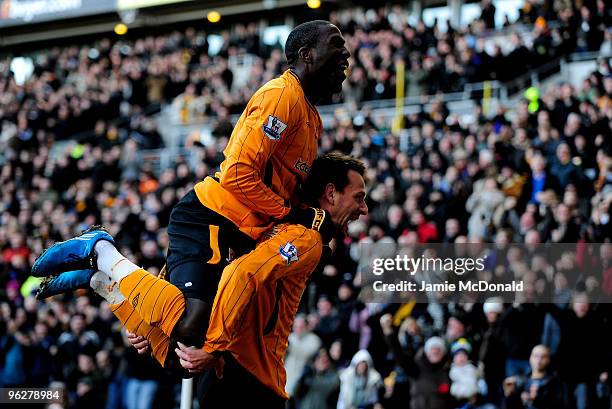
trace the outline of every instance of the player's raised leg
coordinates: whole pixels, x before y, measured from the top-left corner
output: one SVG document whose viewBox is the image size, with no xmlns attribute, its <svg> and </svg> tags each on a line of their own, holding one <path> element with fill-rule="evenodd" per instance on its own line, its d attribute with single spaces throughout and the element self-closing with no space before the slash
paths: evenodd
<svg viewBox="0 0 612 409">
<path fill-rule="evenodd" d="M 149 325 L 160 328 L 166 335 L 170 335 L 174 327 L 185 311 L 185 300 L 180 290 L 166 281 L 155 277 L 127 259 L 115 248 L 114 241 L 108 232 L 98 227 L 94 227 L 77 237 L 54 245 L 42 254 L 36 261 L 33 268 L 33 276 L 50 276 L 54 274 L 65 272 L 69 279 L 63 280 L 57 278 L 47 283 L 54 293 L 70 291 L 75 289 L 75 285 L 82 286 L 84 282 L 89 282 L 97 270 L 119 283 L 119 289 L 132 309 Z"/>
<path fill-rule="evenodd" d="M 163 366 L 165 366 L 167 354 L 169 349 L 169 338 L 160 328 L 152 326 L 146 322 L 135 311 L 118 288 L 117 282 L 112 280 L 109 276 L 99 270 L 92 277 L 90 281 L 90 286 L 92 290 L 106 300 L 109 304 L 110 309 L 128 331 L 143 336 L 148 340 L 152 356 Z"/>
</svg>

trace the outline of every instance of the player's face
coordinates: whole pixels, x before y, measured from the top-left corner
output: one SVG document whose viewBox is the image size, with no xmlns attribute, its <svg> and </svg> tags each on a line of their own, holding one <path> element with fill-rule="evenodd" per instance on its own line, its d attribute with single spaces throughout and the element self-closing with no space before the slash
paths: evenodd
<svg viewBox="0 0 612 409">
<path fill-rule="evenodd" d="M 368 209 L 365 199 L 366 195 L 364 178 L 357 172 L 351 169 L 348 174 L 349 183 L 344 190 L 335 193 L 334 203 L 330 211 L 333 223 L 338 227 L 340 233 L 345 236 L 348 234 L 348 224 L 352 221 L 356 220 L 362 215 L 367 215 Z"/>
<path fill-rule="evenodd" d="M 327 91 L 330 95 L 341 92 L 343 82 L 346 78 L 345 72 L 348 67 L 348 60 L 350 53 L 345 45 L 345 41 L 339 29 L 331 24 L 322 28 L 320 37 L 313 54 L 313 69 L 319 78 L 321 89 Z"/>
</svg>

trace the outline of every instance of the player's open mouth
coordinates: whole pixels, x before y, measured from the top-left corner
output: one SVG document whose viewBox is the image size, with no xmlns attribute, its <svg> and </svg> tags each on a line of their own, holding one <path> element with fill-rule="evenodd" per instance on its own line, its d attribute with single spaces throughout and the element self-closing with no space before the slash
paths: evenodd
<svg viewBox="0 0 612 409">
<path fill-rule="evenodd" d="M 348 60 L 344 60 L 339 61 L 337 67 L 338 76 L 344 79 L 347 77 L 346 72 L 349 66 Z"/>
</svg>

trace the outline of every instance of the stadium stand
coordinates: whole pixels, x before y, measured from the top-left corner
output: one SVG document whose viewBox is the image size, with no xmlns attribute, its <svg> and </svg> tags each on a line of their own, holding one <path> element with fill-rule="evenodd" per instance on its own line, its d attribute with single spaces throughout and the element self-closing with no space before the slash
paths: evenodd
<svg viewBox="0 0 612 409">
<path fill-rule="evenodd" d="M 576 285 L 559 272 L 551 282 L 534 270 L 532 279 L 553 293 L 561 312 L 554 319 L 543 306 L 528 304 L 505 305 L 496 300 L 474 305 L 401 305 L 364 304 L 356 298 L 360 282 L 355 275 L 359 244 L 392 241 L 404 247 L 414 243 L 470 241 L 536 243 L 609 242 L 612 237 L 612 72 L 610 65 L 612 30 L 610 6 L 605 2 L 525 1 L 518 21 L 491 32 L 491 1 L 484 0 L 482 16 L 468 26 L 439 30 L 420 21 L 410 26 L 407 11 L 398 5 L 379 9 L 345 8 L 331 13 L 328 18 L 342 29 L 353 57 L 342 97 L 328 102 L 348 106 L 395 97 L 395 59 L 406 62 L 406 97 L 439 96 L 405 117 L 401 134 L 392 133 L 389 120 L 366 109 L 353 116 L 335 108 L 321 140 L 321 152 L 336 150 L 361 158 L 368 164 L 369 217 L 352 224 L 349 235 L 305 294 L 287 354 L 288 388 L 294 408 L 582 408 L 609 409 L 612 329 L 610 305 L 588 304 L 599 292 L 612 295 L 612 254 L 602 254 L 603 271 L 593 271 L 577 296 L 571 291 Z M 199 180 L 215 171 L 232 128 L 231 115 L 239 114 L 255 88 L 281 73 L 285 65 L 280 48 L 262 46 L 256 24 L 235 26 L 225 33 L 218 55 L 210 56 L 205 33 L 192 29 L 130 40 L 100 40 L 93 43 L 36 51 L 34 75 L 22 85 L 9 73 L 10 55 L 0 60 L 0 344 L 0 387 L 49 386 L 65 393 L 71 407 L 144 409 L 176 406 L 177 380 L 132 349 L 105 302 L 84 291 L 38 303 L 32 296 L 38 283 L 29 276 L 30 266 L 43 249 L 94 224 L 104 224 L 120 245 L 122 253 L 153 273 L 162 268 L 168 239 L 164 231 L 173 205 Z M 575 52 L 601 52 L 594 69 L 577 88 L 569 83 L 553 84 L 533 102 L 519 97 L 515 105 L 488 112 L 479 104 L 470 122 L 460 121 L 445 104 L 443 94 L 465 90 L 466 84 L 495 80 L 506 83 L 549 61 Z M 164 105 L 172 108 L 181 123 L 207 120 L 213 130 L 210 144 L 186 140 L 191 156 L 178 155 L 170 166 L 159 169 L 141 158 L 142 150 L 166 146 L 153 115 Z M 251 55 L 246 78 L 236 63 L 238 56 Z M 535 374 L 543 374 L 546 383 L 536 381 Z"/>
</svg>

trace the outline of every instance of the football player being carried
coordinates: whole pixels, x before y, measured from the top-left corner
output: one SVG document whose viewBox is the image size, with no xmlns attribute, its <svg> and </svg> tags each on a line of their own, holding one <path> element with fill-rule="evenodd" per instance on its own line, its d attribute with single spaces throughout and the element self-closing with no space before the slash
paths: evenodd
<svg viewBox="0 0 612 409">
<path fill-rule="evenodd" d="M 175 351 L 170 351 L 170 337 L 186 309 L 184 297 L 179 288 L 146 272 L 119 253 L 111 236 L 103 230 L 91 230 L 78 237 L 54 245 L 37 260 L 44 270 L 58 272 L 71 270 L 77 262 L 94 270 L 90 286 L 113 305 L 128 304 L 133 312 L 129 318 L 118 316 L 126 328 L 138 321 L 137 333 L 147 335 L 153 355 L 163 366 L 168 366 L 168 357 L 176 354 L 182 367 L 194 374 L 207 370 L 198 380 L 198 393 L 201 405 L 207 408 L 239 408 L 252 401 L 267 408 L 283 408 L 286 400 L 284 358 L 293 321 L 301 296 L 310 276 L 321 260 L 324 246 L 334 237 L 345 237 L 349 222 L 368 212 L 365 200 L 364 164 L 346 155 L 331 153 L 316 159 L 300 193 L 302 200 L 315 214 L 313 223 L 307 227 L 301 224 L 283 223 L 276 226 L 272 235 L 259 243 L 255 249 L 235 260 L 223 270 L 212 309 L 209 324 L 202 348 L 188 347 L 179 342 Z M 157 289 L 163 288 L 170 296 L 159 298 Z"/>
<path fill-rule="evenodd" d="M 317 20 L 298 25 L 291 32 L 284 47 L 289 69 L 279 77 L 266 83 L 252 96 L 234 129 L 224 153 L 225 159 L 216 175 L 204 179 L 182 198 L 172 211 L 168 227 L 169 245 L 166 267 L 166 279 L 181 291 L 184 297 L 185 308 L 172 333 L 172 341 L 200 347 L 208 324 L 208 320 L 220 277 L 232 253 L 237 257 L 253 249 L 263 233 L 280 220 L 301 222 L 310 227 L 320 212 L 295 206 L 294 189 L 305 179 L 316 156 L 322 128 L 320 116 L 314 106 L 341 91 L 350 54 L 338 28 L 327 21 Z M 58 276 L 44 261 L 52 255 L 48 254 L 33 265 L 33 275 L 50 277 L 43 282 L 38 297 L 42 298 L 78 288 L 88 287 L 95 270 L 77 261 L 69 265 L 73 271 Z M 111 307 L 131 333 L 142 332 L 142 322 L 130 303 L 119 303 Z M 150 289 L 146 300 L 152 300 L 151 308 L 173 298 L 174 294 L 165 282 Z M 130 336 L 131 342 L 138 347 L 159 342 L 154 332 L 144 332 L 150 337 Z M 113 240 L 103 232 L 90 232 L 80 238 L 104 237 L 109 243 Z"/>
</svg>

